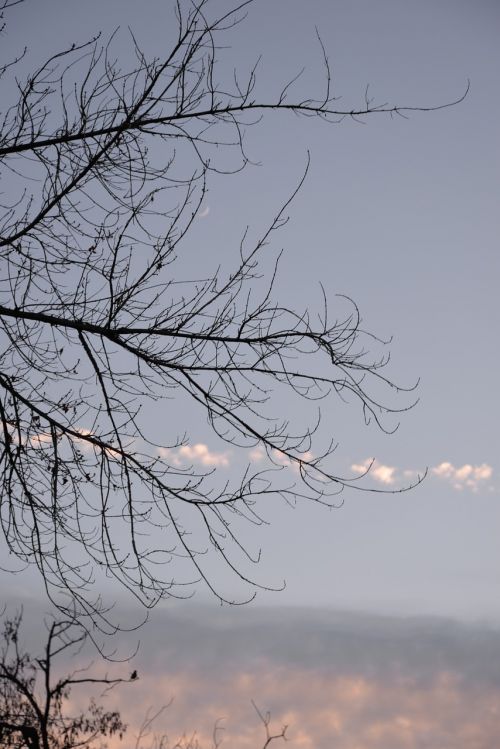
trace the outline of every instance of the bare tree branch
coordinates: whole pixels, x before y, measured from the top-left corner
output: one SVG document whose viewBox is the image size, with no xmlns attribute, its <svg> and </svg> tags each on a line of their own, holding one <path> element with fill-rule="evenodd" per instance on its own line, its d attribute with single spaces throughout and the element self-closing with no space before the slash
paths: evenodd
<svg viewBox="0 0 500 749">
<path fill-rule="evenodd" d="M 361 107 L 347 112 L 336 106 L 326 49 L 318 36 L 324 67 L 324 91 L 320 97 L 300 94 L 300 76 L 286 83 L 273 101 L 259 98 L 255 65 L 244 82 L 237 77 L 229 88 L 217 63 L 218 40 L 240 22 L 253 0 L 241 3 L 212 21 L 210 0 L 176 5 L 179 34 L 164 59 L 150 58 L 131 35 L 134 64 L 122 69 L 113 52 L 114 37 L 103 45 L 99 37 L 56 53 L 16 86 L 17 100 L 5 105 L 0 134 L 0 170 L 6 186 L 0 211 L 0 522 L 9 553 L 39 568 L 50 597 L 63 611 L 77 609 L 106 625 L 106 608 L 95 593 L 95 570 L 105 570 L 149 608 L 164 597 L 190 595 L 194 583 L 202 581 L 220 598 L 226 600 L 207 562 L 214 553 L 235 575 L 255 586 L 246 565 L 260 556 L 246 549 L 239 532 L 240 521 L 262 524 L 258 500 L 274 497 L 336 505 L 343 489 L 369 489 L 362 476 L 339 476 L 331 463 L 336 444 L 319 430 L 320 408 L 329 414 L 338 398 L 358 405 L 365 420 L 391 432 L 398 426 L 389 417 L 411 408 L 413 389 L 395 385 L 385 373 L 388 355 L 368 355 L 368 347 L 380 348 L 384 342 L 364 329 L 357 305 L 347 298 L 336 300 L 345 311 L 333 320 L 324 292 L 318 309 L 290 308 L 276 300 L 273 289 L 279 257 L 269 264 L 268 249 L 308 171 L 257 241 L 244 236 L 231 269 L 218 267 L 208 278 L 192 278 L 179 260 L 205 196 L 211 173 L 234 173 L 249 163 L 244 148 L 244 132 L 267 112 L 319 117 L 329 123 L 366 116 L 436 110 L 454 103 L 430 107 L 395 106 L 366 99 Z M 158 415 L 173 396 L 194 404 L 220 438 L 244 451 L 259 446 L 268 457 L 263 469 L 255 468 L 250 460 L 239 481 L 172 462 L 172 452 L 188 440 L 176 435 L 158 445 L 150 424 L 152 407 Z M 299 403 L 310 402 L 309 422 L 301 422 Z M 0 69 L 12 84 L 16 60 Z"/>
</svg>

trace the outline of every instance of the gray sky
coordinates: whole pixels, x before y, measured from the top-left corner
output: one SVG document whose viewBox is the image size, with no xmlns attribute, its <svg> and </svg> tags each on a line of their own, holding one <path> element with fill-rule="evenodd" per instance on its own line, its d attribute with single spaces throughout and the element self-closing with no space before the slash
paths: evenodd
<svg viewBox="0 0 500 749">
<path fill-rule="evenodd" d="M 309 120 L 272 117 L 248 132 L 248 151 L 262 165 L 214 182 L 207 197 L 206 213 L 193 234 L 215 263 L 230 259 L 247 224 L 260 230 L 298 182 L 310 148 L 311 165 L 305 185 L 290 209 L 291 219 L 276 241 L 285 252 L 277 287 L 283 300 L 319 302 L 319 279 L 332 299 L 337 292 L 351 296 L 359 305 L 367 328 L 384 337 L 393 336 L 391 376 L 407 385 L 421 377 L 419 404 L 403 418 L 399 430 L 389 438 L 363 426 L 359 413 L 348 409 L 324 415 L 327 427 L 341 443 L 336 459 L 341 474 L 375 456 L 374 486 L 390 488 L 404 484 L 412 472 L 430 468 L 427 480 L 413 492 L 401 495 L 345 495 L 343 508 L 331 512 L 303 504 L 293 512 L 279 503 L 264 509 L 271 526 L 247 531 L 249 542 L 263 547 L 259 579 L 271 585 L 287 580 L 284 592 L 259 594 L 257 605 L 227 619 L 232 638 L 244 623 L 261 622 L 275 633 L 285 605 L 304 610 L 290 636 L 299 665 L 283 656 L 293 672 L 317 668 L 315 645 L 302 649 L 301 641 L 312 643 L 328 610 L 351 610 L 381 616 L 442 616 L 500 624 L 499 403 L 496 384 L 498 379 L 499 182 L 498 95 L 500 8 L 495 2 L 380 0 L 257 0 L 245 22 L 230 35 L 232 48 L 224 52 L 227 69 L 248 67 L 261 52 L 261 92 L 270 94 L 305 65 L 303 88 L 322 85 L 321 58 L 313 27 L 318 28 L 331 61 L 334 89 L 348 109 L 362 102 L 367 83 L 376 101 L 404 105 L 436 105 L 460 97 L 469 78 L 472 86 L 466 100 L 455 107 L 406 119 L 375 115 L 358 124 L 347 120 L 335 126 Z M 12 11 L 8 33 L 1 41 L 9 50 L 28 42 L 34 54 L 101 29 L 107 34 L 118 24 L 131 27 L 155 53 L 165 46 L 171 20 L 170 3 L 156 2 L 50 0 L 42 4 L 29 0 Z M 217 441 L 206 424 L 172 406 L 168 419 L 188 419 L 192 445 L 203 444 L 208 449 L 190 454 L 195 461 L 218 464 L 230 477 L 243 463 L 237 451 Z M 354 680 L 370 670 L 372 683 L 384 683 L 388 700 L 395 681 L 378 667 L 387 661 L 385 647 L 365 636 L 361 657 L 354 646 L 347 670 Z M 417 637 L 397 618 L 403 635 L 395 647 L 408 656 L 409 642 L 418 641 L 426 654 L 422 662 L 417 648 L 405 663 L 410 678 L 418 681 L 433 651 L 437 624 L 419 626 Z M 467 674 L 459 689 L 484 690 L 473 667 L 445 660 L 441 673 Z M 400 743 L 397 735 L 383 746 L 459 746 L 457 742 Z M 498 699 L 498 668 L 494 665 L 485 688 Z M 185 615 L 196 628 L 201 611 L 187 604 Z M 15 577 L 15 587 L 33 589 L 30 574 Z M 254 652 L 257 662 L 282 658 L 273 646 L 273 654 Z M 498 644 L 485 636 L 484 652 L 498 652 Z M 318 633 L 317 653 L 332 652 Z M 462 746 L 490 747 L 482 737 Z M 433 688 L 439 691 L 439 679 L 431 664 Z M 369 615 L 353 620 L 371 627 Z M 279 613 L 259 613 L 262 603 Z M 336 638 L 346 629 L 335 621 Z M 333 657 L 330 671 L 338 673 L 338 662 Z M 388 623 L 384 643 L 393 641 Z M 460 628 L 458 639 L 474 637 Z M 160 435 L 164 419 L 154 426 Z M 240 676 L 248 667 L 237 663 Z"/>
</svg>

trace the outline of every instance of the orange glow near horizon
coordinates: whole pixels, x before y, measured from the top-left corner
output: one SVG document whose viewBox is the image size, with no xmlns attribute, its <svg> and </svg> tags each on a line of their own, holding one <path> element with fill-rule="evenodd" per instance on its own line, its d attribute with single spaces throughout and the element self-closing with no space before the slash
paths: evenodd
<svg viewBox="0 0 500 749">
<path fill-rule="evenodd" d="M 265 731 L 251 704 L 252 699 L 263 712 L 270 711 L 272 731 L 278 732 L 287 724 L 288 747 L 305 749 L 413 749 L 425 746 L 455 749 L 485 749 L 494 746 L 500 729 L 500 684 L 497 688 L 466 684 L 458 675 L 438 671 L 431 683 L 419 684 L 401 679 L 372 679 L 353 674 L 336 676 L 315 671 L 281 667 L 267 669 L 261 662 L 254 672 L 204 674 L 189 668 L 189 673 L 171 673 L 149 678 L 146 673 L 129 689 L 115 690 L 106 697 L 107 708 L 116 707 L 129 724 L 129 730 L 123 742 L 109 742 L 110 749 L 134 745 L 138 728 L 149 708 L 158 708 L 174 699 L 154 728 L 157 734 L 167 734 L 173 743 L 184 734 L 190 737 L 195 731 L 201 748 L 211 748 L 213 726 L 221 720 L 223 746 L 233 749 L 258 749 L 265 744 Z M 151 734 L 141 743 L 141 749 L 151 747 Z"/>
</svg>

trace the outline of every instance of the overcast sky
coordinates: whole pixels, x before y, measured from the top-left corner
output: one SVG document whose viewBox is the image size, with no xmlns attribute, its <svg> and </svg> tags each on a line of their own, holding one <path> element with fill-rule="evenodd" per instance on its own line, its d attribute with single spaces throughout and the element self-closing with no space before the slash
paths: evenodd
<svg viewBox="0 0 500 749">
<path fill-rule="evenodd" d="M 306 65 L 302 87 L 321 89 L 323 71 L 315 30 L 317 26 L 332 65 L 334 90 L 347 110 L 362 102 L 367 84 L 376 101 L 402 105 L 437 105 L 461 97 L 470 78 L 471 88 L 462 104 L 433 113 L 414 113 L 407 119 L 378 115 L 335 125 L 295 118 L 271 117 L 248 131 L 248 154 L 262 165 L 247 168 L 242 174 L 213 181 L 193 239 L 213 263 L 229 261 L 246 226 L 262 228 L 299 181 L 310 149 L 311 165 L 306 182 L 290 209 L 290 221 L 278 237 L 276 249 L 285 249 L 277 290 L 284 301 L 318 304 L 321 280 L 335 310 L 337 292 L 352 297 L 360 307 L 366 328 L 391 341 L 391 376 L 407 385 L 420 378 L 418 405 L 402 418 L 399 430 L 390 437 L 365 428 L 356 410 L 323 415 L 340 445 L 335 457 L 340 473 L 356 470 L 374 456 L 373 487 L 394 489 L 428 468 L 428 477 L 415 491 L 400 495 L 345 494 L 342 508 L 331 511 L 300 504 L 294 512 L 280 503 L 264 509 L 271 526 L 248 531 L 248 543 L 263 547 L 259 580 L 277 588 L 286 579 L 285 591 L 259 594 L 255 605 L 237 614 L 216 610 L 203 591 L 198 593 L 199 606 L 173 613 L 172 635 L 153 646 L 159 657 L 153 668 L 148 647 L 144 647 L 145 670 L 164 667 L 176 675 L 165 690 L 179 695 L 182 717 L 189 717 L 189 675 L 173 655 L 181 631 L 203 644 L 191 654 L 197 685 L 191 708 L 197 713 L 218 669 L 225 676 L 207 705 L 204 726 L 225 702 L 240 722 L 252 695 L 265 709 L 274 694 L 278 720 L 289 711 L 291 745 L 327 749 L 335 735 L 339 747 L 489 747 L 499 726 L 500 553 L 498 348 L 499 217 L 499 101 L 498 97 L 500 6 L 489 0 L 256 0 L 243 24 L 229 34 L 223 65 L 245 69 L 261 54 L 261 90 L 266 96 Z M 172 34 L 172 10 L 170 2 L 28 0 L 11 11 L 8 29 L 0 41 L 10 51 L 29 43 L 34 58 L 61 45 L 129 24 L 145 48 L 158 55 Z M 205 423 L 171 405 L 168 419 L 187 419 L 191 443 L 176 458 L 234 474 L 244 464 L 237 450 L 218 441 Z M 34 591 L 32 574 L 5 579 L 5 589 Z M 152 616 L 150 647 L 168 618 L 168 608 Z M 227 638 L 227 646 L 207 645 L 199 619 L 207 621 L 208 638 Z M 435 618 L 444 616 L 462 622 L 453 632 Z M 252 653 L 251 663 L 239 657 L 248 647 Z M 152 425 L 161 438 L 164 418 Z M 433 617 L 427 623 L 402 617 Z M 248 738 L 230 744 L 245 749 Z M 283 640 L 280 616 L 288 622 Z M 213 9 L 230 7 L 220 0 Z"/>
</svg>

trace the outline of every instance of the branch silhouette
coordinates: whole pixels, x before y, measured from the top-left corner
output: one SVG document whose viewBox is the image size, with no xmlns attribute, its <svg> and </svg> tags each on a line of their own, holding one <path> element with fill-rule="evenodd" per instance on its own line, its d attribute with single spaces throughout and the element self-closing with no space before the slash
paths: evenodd
<svg viewBox="0 0 500 749">
<path fill-rule="evenodd" d="M 436 110 L 462 100 L 433 107 L 392 106 L 366 98 L 360 108 L 342 111 L 332 93 L 329 61 L 320 38 L 325 85 L 319 98 L 301 95 L 299 77 L 286 83 L 273 101 L 260 99 L 256 65 L 245 79 L 226 85 L 216 60 L 221 39 L 244 19 L 250 0 L 211 20 L 209 0 L 176 4 L 178 38 L 164 58 L 150 58 L 131 34 L 133 65 L 121 68 L 113 50 L 115 34 L 104 45 L 99 37 L 56 53 L 15 87 L 17 99 L 5 107 L 0 132 L 0 168 L 5 185 L 0 216 L 0 471 L 1 525 L 8 551 L 18 560 L 38 567 L 48 594 L 60 610 L 89 616 L 104 628 L 112 626 L 108 610 L 94 590 L 98 569 L 115 578 L 148 608 L 167 596 L 187 596 L 200 580 L 222 600 L 227 601 L 210 560 L 215 555 L 231 573 L 252 586 L 247 601 L 259 586 L 246 570 L 260 556 L 244 547 L 240 521 L 263 524 L 258 499 L 282 496 L 289 504 L 302 499 L 333 506 L 345 488 L 373 491 L 361 476 L 342 477 L 331 467 L 335 443 L 320 436 L 320 410 L 333 408 L 337 398 L 358 404 L 365 419 L 390 432 L 398 426 L 390 417 L 413 407 L 413 389 L 396 385 L 384 371 L 390 357 L 383 353 L 383 341 L 363 328 L 357 304 L 345 297 L 335 300 L 343 311 L 333 319 L 324 291 L 317 310 L 282 305 L 273 291 L 280 255 L 269 263 L 269 245 L 288 218 L 288 210 L 308 170 L 256 241 L 244 234 L 231 269 L 218 267 L 205 278 L 195 278 L 181 261 L 213 173 L 233 174 L 250 163 L 244 147 L 245 129 L 258 126 L 263 114 L 314 116 L 334 125 L 346 118 Z M 250 460 L 238 480 L 171 461 L 173 451 L 187 442 L 181 428 L 158 446 L 150 414 L 166 414 L 166 403 L 173 397 L 193 403 L 221 440 L 244 450 L 259 446 L 267 457 L 260 469 Z M 0 73 L 11 84 L 20 58 L 3 64 Z M 309 402 L 307 424 L 298 415 L 303 402 Z"/>
</svg>

